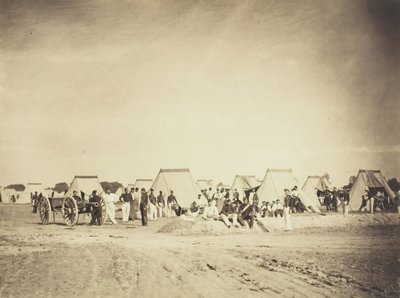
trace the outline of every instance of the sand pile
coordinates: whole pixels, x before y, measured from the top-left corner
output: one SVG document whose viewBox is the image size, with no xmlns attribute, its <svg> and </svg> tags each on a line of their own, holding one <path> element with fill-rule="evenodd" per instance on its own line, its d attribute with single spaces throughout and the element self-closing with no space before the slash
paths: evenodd
<svg viewBox="0 0 400 298">
<path fill-rule="evenodd" d="M 381 225 L 396 225 L 400 224 L 400 215 L 395 213 L 377 214 L 352 214 L 345 216 L 341 214 L 322 214 L 296 214 L 292 215 L 292 225 L 293 229 L 315 228 L 324 228 L 357 227 Z M 180 218 L 176 218 L 161 228 L 158 233 L 171 233 L 175 235 L 226 235 L 235 234 L 264 233 L 256 224 L 253 229 L 244 228 L 226 227 L 222 221 L 205 221 L 199 218 L 194 221 L 187 221 Z M 271 231 L 285 230 L 285 225 L 284 218 L 262 218 L 261 222 Z"/>
</svg>

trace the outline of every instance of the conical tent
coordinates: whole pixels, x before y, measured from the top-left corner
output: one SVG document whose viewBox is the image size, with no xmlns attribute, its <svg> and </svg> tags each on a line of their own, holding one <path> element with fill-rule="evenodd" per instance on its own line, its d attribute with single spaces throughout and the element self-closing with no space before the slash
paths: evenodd
<svg viewBox="0 0 400 298">
<path fill-rule="evenodd" d="M 323 187 L 321 176 L 308 176 L 301 190 L 313 200 L 315 205 L 318 206 L 321 204 L 318 198 L 316 190 L 324 190 Z"/>
<path fill-rule="evenodd" d="M 69 189 L 65 195 L 65 197 L 69 197 L 73 195 L 73 191 L 77 191 L 78 195 L 83 199 L 88 199 L 91 194 L 92 194 L 93 190 L 97 190 L 97 195 L 101 195 L 104 191 L 101 185 L 97 176 L 75 176 L 73 180 L 70 185 Z"/>
<path fill-rule="evenodd" d="M 139 189 L 140 191 L 143 188 L 147 191 L 151 188 L 153 184 L 153 180 L 151 179 L 137 179 L 134 185 L 134 187 Z"/>
<path fill-rule="evenodd" d="M 245 191 L 258 187 L 260 184 L 255 176 L 247 175 L 236 175 L 231 187 L 230 188 L 232 192 L 234 192 L 236 188 L 239 194 L 239 198 L 242 199 L 245 195 Z"/>
<path fill-rule="evenodd" d="M 42 196 L 47 197 L 47 193 L 45 189 L 41 183 L 28 183 L 26 186 L 24 191 L 19 197 L 16 201 L 17 204 L 29 204 L 32 202 L 31 199 L 32 197 L 37 191 L 38 195 L 42 194 Z"/>
<path fill-rule="evenodd" d="M 370 190 L 377 189 L 383 189 L 392 201 L 395 197 L 395 194 L 390 188 L 380 170 L 359 170 L 357 177 L 351 189 L 349 194 L 350 200 L 349 204 L 351 210 L 357 210 L 360 208 L 362 199 L 361 198 L 365 191 L 367 186 Z"/>
<path fill-rule="evenodd" d="M 197 180 L 196 185 L 197 187 L 200 191 L 205 189 L 209 190 L 210 187 L 214 193 L 215 189 L 213 180 L 209 179 L 199 179 L 201 180 Z"/>
<path fill-rule="evenodd" d="M 263 182 L 257 191 L 258 196 L 260 201 L 264 201 L 271 202 L 279 199 L 282 203 L 285 196 L 284 188 L 291 189 L 298 184 L 294 177 L 291 169 L 268 169 L 264 178 Z M 319 212 L 319 210 L 312 199 L 306 194 L 302 190 L 298 190 L 300 195 L 300 199 L 304 205 L 306 207 L 310 209 L 314 212 Z"/>
<path fill-rule="evenodd" d="M 192 177 L 189 169 L 160 169 L 159 173 L 156 178 L 151 188 L 154 189 L 155 195 L 158 195 L 159 191 L 162 191 L 166 199 L 169 195 L 172 189 L 180 207 L 189 207 L 193 201 L 196 201 L 198 196 L 200 193 Z M 202 196 L 203 203 L 206 204 L 206 199 Z"/>
</svg>

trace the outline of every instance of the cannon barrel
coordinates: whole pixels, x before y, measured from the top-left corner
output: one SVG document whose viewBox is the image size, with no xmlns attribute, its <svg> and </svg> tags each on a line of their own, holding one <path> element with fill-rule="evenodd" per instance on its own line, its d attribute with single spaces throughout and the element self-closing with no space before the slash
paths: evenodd
<svg viewBox="0 0 400 298">
<path fill-rule="evenodd" d="M 100 203 L 98 202 L 87 202 L 87 205 L 96 207 L 96 208 L 100 206 Z"/>
</svg>

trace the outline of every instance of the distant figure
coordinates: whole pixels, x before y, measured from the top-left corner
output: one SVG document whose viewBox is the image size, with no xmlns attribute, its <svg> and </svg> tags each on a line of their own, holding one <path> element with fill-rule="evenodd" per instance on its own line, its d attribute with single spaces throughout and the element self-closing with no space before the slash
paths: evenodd
<svg viewBox="0 0 400 298">
<path fill-rule="evenodd" d="M 282 218 L 283 216 L 283 205 L 281 204 L 279 199 L 277 199 L 274 205 L 274 209 L 275 217 L 278 217 L 279 214 Z"/>
<path fill-rule="evenodd" d="M 36 190 L 34 194 L 31 198 L 32 207 L 32 211 L 33 213 L 37 213 L 37 208 L 39 200 L 38 192 Z"/>
<path fill-rule="evenodd" d="M 140 210 L 141 214 L 141 219 L 143 227 L 148 225 L 147 221 L 147 217 L 148 207 L 149 201 L 148 196 L 145 189 L 143 187 L 141 190 Z"/>
<path fill-rule="evenodd" d="M 158 196 L 157 197 L 157 206 L 156 204 L 157 209 L 158 217 L 162 217 L 165 216 L 164 212 L 165 202 L 164 197 L 162 191 L 160 191 Z"/>
<path fill-rule="evenodd" d="M 73 195 L 72 196 L 76 201 L 77 203 L 82 200 L 80 196 L 78 195 L 77 191 L 73 191 Z"/>
<path fill-rule="evenodd" d="M 166 216 L 171 217 L 172 217 L 176 215 L 175 211 L 174 210 L 173 206 L 178 204 L 176 197 L 175 198 L 174 193 L 172 189 L 170 192 L 170 194 L 167 199 L 167 203 L 168 215 Z"/>
<path fill-rule="evenodd" d="M 338 191 L 336 187 L 333 187 L 332 194 L 332 210 L 333 212 L 337 212 L 338 210 L 338 202 L 339 200 L 338 195 L 339 195 Z"/>
<path fill-rule="evenodd" d="M 203 219 L 208 221 L 209 220 L 218 220 L 219 216 L 218 214 L 218 210 L 216 206 L 214 205 L 213 205 L 212 201 L 209 201 L 207 206 L 204 209 L 204 211 L 202 217 Z"/>
<path fill-rule="evenodd" d="M 233 197 L 233 201 L 239 200 L 239 191 L 238 193 L 237 189 L 234 189 Z"/>
<path fill-rule="evenodd" d="M 224 204 L 220 213 L 220 218 L 229 229 L 233 224 L 236 227 L 240 227 L 240 226 L 237 220 L 238 215 L 237 214 L 235 211 L 234 207 L 233 207 L 231 202 L 230 199 L 228 199 L 224 201 Z M 232 224 L 231 225 L 230 220 L 232 220 Z"/>
<path fill-rule="evenodd" d="M 112 194 L 110 188 L 107 188 L 103 198 L 104 198 L 105 206 L 107 210 L 107 216 L 113 224 L 117 224 L 117 222 L 115 218 L 115 205 L 114 203 L 118 201 L 118 197 L 113 193 Z"/>
<path fill-rule="evenodd" d="M 136 219 L 135 201 L 135 189 L 133 188 L 130 189 L 130 194 L 132 198 L 131 202 L 130 200 L 130 205 L 129 220 L 130 220 L 134 221 L 132 220 Z"/>
<path fill-rule="evenodd" d="M 89 197 L 89 202 L 98 204 L 98 206 L 92 205 L 91 206 L 91 221 L 89 225 L 101 225 L 102 210 L 101 203 L 101 197 L 97 195 L 97 191 L 95 190 L 94 189 L 90 198 Z"/>
<path fill-rule="evenodd" d="M 285 194 L 284 201 L 284 218 L 286 227 L 285 228 L 286 230 L 290 230 L 292 229 L 291 218 L 291 211 L 293 207 L 293 199 L 294 201 L 293 193 L 292 191 L 292 195 L 289 190 L 290 189 L 284 189 Z"/>
<path fill-rule="evenodd" d="M 154 194 L 154 190 L 152 189 L 150 189 L 149 200 L 148 208 L 149 220 L 157 220 L 157 209 L 156 204 L 157 206 L 157 200 Z"/>
<path fill-rule="evenodd" d="M 365 211 L 367 207 L 367 204 L 369 200 L 369 189 L 370 188 L 366 187 L 364 193 L 361 197 L 361 205 L 359 209 L 359 212 Z"/>
<path fill-rule="evenodd" d="M 132 202 L 133 209 L 131 209 L 131 219 L 134 220 L 139 218 L 139 217 L 138 213 L 139 215 L 140 209 L 139 207 L 141 195 L 139 191 L 139 188 L 136 187 L 134 190 L 133 197 L 133 204 Z"/>
<path fill-rule="evenodd" d="M 119 199 L 122 203 L 122 218 L 123 222 L 127 223 L 129 219 L 130 210 L 130 206 L 131 202 L 133 199 L 132 195 L 129 192 L 127 187 L 126 189 L 125 187 L 123 195 L 122 193 Z"/>
<path fill-rule="evenodd" d="M 252 227 L 253 223 L 252 209 L 252 205 L 249 203 L 249 199 L 246 197 L 243 198 L 243 203 L 240 207 L 238 213 L 238 220 L 241 225 L 245 227 Z"/>
</svg>

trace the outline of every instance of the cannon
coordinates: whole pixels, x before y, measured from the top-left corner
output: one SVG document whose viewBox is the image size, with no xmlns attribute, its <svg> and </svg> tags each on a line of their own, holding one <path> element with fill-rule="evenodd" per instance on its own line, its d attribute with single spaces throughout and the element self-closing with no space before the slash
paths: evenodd
<svg viewBox="0 0 400 298">
<path fill-rule="evenodd" d="M 54 223 L 56 214 L 61 214 L 64 222 L 67 226 L 73 226 L 77 224 L 79 220 L 79 215 L 92 213 L 93 208 L 96 208 L 99 215 L 99 224 L 101 225 L 105 222 L 107 215 L 107 211 L 104 200 L 102 197 L 99 202 L 90 202 L 88 199 L 93 190 L 96 190 L 98 195 L 102 194 L 103 190 L 98 180 L 97 176 L 75 176 L 68 191 L 63 197 L 59 198 L 50 196 L 51 197 L 42 197 L 38 204 L 38 211 L 42 224 L 46 225 L 50 223 L 51 217 L 52 217 Z M 80 194 L 81 199 L 77 200 L 72 196 L 73 190 Z"/>
</svg>

